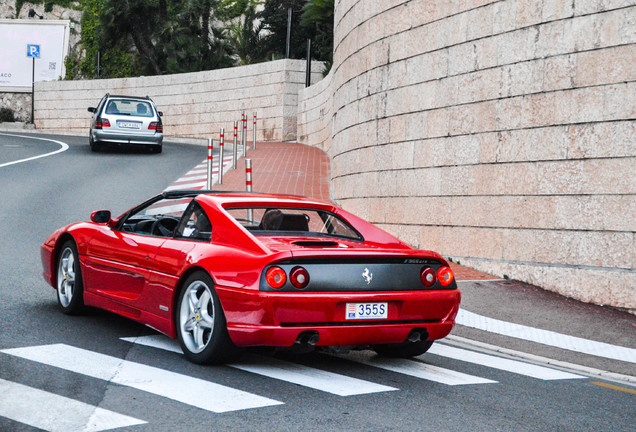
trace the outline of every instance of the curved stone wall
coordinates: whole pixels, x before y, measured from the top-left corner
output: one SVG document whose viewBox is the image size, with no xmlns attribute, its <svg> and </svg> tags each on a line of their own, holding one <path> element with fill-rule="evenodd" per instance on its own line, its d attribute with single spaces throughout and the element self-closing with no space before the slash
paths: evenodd
<svg viewBox="0 0 636 432">
<path fill-rule="evenodd" d="M 332 196 L 341 206 L 377 224 L 418 248 L 432 248 L 473 268 L 524 281 L 585 301 L 631 309 L 636 308 L 636 9 L 635 1 L 507 0 L 386 1 L 336 0 L 334 65 L 328 82 L 300 92 L 299 134 L 302 141 L 323 147 L 331 157 Z"/>
</svg>

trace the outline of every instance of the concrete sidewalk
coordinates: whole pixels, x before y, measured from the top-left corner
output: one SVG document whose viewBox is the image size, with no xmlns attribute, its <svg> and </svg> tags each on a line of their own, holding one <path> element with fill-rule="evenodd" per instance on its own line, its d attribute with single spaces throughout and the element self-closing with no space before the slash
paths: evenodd
<svg viewBox="0 0 636 432">
<path fill-rule="evenodd" d="M 561 362 L 576 365 L 597 369 L 588 374 L 601 378 L 611 376 L 612 373 L 630 376 L 636 375 L 636 317 L 625 312 L 579 302 L 521 282 L 506 280 L 451 263 L 462 294 L 462 311 L 466 311 L 458 317 L 458 323 L 448 340 L 459 345 L 466 344 L 465 338 L 481 343 L 502 347 L 502 356 L 517 351 L 548 358 L 557 366 Z M 251 159 L 253 191 L 302 195 L 329 202 L 329 160 L 327 155 L 319 149 L 296 143 L 257 143 L 256 150 L 248 149 L 247 158 Z M 213 190 L 245 190 L 245 159 L 240 159 L 235 170 L 224 173 L 223 184 L 214 186 Z M 620 354 L 628 360 L 611 358 L 612 346 L 623 347 Z M 626 381 L 636 383 L 636 379 Z"/>
</svg>

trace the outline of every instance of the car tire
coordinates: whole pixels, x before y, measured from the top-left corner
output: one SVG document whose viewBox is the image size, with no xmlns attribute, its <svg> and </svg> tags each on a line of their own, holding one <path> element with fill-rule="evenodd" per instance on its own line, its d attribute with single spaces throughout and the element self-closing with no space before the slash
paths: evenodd
<svg viewBox="0 0 636 432">
<path fill-rule="evenodd" d="M 57 273 L 56 282 L 58 305 L 63 313 L 69 315 L 73 315 L 81 313 L 84 309 L 83 294 L 83 283 L 80 263 L 76 245 L 72 240 L 68 240 L 63 244 L 57 257 L 56 268 Z"/>
<path fill-rule="evenodd" d="M 198 364 L 220 364 L 231 360 L 236 357 L 238 351 L 232 342 L 227 331 L 226 320 L 212 279 L 206 272 L 198 271 L 189 276 L 183 284 L 175 314 L 175 318 L 177 337 L 186 358 L 191 361 Z"/>
<path fill-rule="evenodd" d="M 408 358 L 417 356 L 423 354 L 429 350 L 434 341 L 421 340 L 416 342 L 407 342 L 392 344 L 373 345 L 372 348 L 377 354 L 387 357 L 396 358 Z"/>
<path fill-rule="evenodd" d="M 158 145 L 153 148 L 153 152 L 157 154 L 163 153 L 162 152 L 162 145 Z"/>
<path fill-rule="evenodd" d="M 97 152 L 101 151 L 101 145 L 93 140 L 92 137 L 89 137 L 89 141 L 90 147 L 93 152 Z"/>
</svg>

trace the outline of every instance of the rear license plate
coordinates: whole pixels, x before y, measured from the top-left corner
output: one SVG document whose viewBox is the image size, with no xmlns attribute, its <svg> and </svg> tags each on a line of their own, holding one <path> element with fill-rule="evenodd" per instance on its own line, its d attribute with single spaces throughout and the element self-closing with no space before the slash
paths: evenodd
<svg viewBox="0 0 636 432">
<path fill-rule="evenodd" d="M 346 303 L 346 320 L 367 319 L 388 319 L 388 303 Z"/>
<path fill-rule="evenodd" d="M 136 129 L 140 129 L 140 123 L 136 122 L 125 122 L 121 121 L 117 123 L 120 128 Z"/>
</svg>

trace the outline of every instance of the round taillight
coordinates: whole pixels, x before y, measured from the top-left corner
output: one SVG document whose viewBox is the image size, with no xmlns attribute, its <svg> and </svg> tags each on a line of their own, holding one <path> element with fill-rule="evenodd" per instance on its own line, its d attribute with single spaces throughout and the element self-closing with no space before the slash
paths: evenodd
<svg viewBox="0 0 636 432">
<path fill-rule="evenodd" d="M 420 275 L 422 283 L 427 287 L 430 287 L 434 285 L 436 281 L 436 277 L 435 272 L 432 268 L 428 267 L 424 267 L 421 271 Z"/>
<path fill-rule="evenodd" d="M 282 268 L 278 267 L 272 267 L 267 270 L 266 275 L 266 280 L 269 285 L 273 288 L 277 289 L 282 287 L 286 282 L 287 277 L 285 272 Z"/>
<path fill-rule="evenodd" d="M 448 267 L 444 266 L 439 268 L 438 273 L 438 278 L 442 286 L 447 286 L 451 284 L 454 278 L 454 276 L 452 270 Z"/>
<path fill-rule="evenodd" d="M 299 289 L 305 288 L 309 282 L 309 275 L 306 269 L 302 267 L 294 267 L 290 273 L 290 280 L 293 286 Z"/>
</svg>

